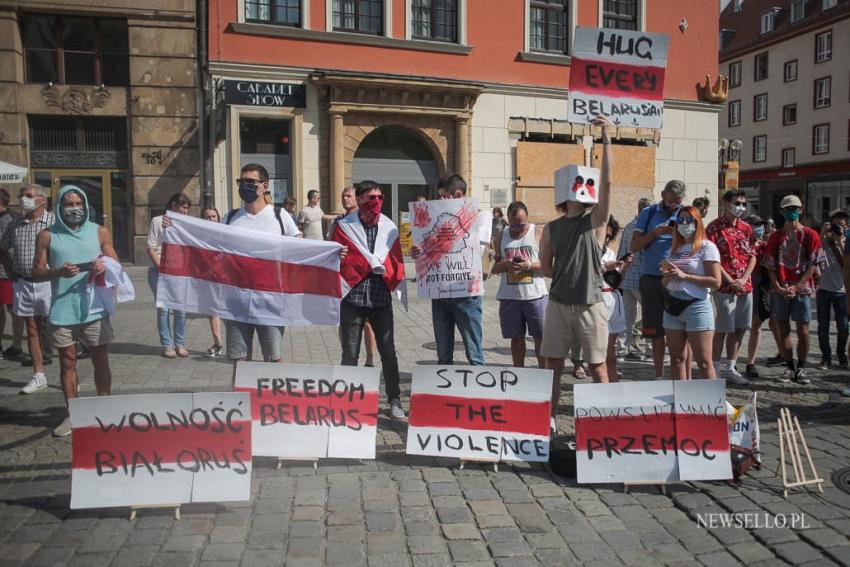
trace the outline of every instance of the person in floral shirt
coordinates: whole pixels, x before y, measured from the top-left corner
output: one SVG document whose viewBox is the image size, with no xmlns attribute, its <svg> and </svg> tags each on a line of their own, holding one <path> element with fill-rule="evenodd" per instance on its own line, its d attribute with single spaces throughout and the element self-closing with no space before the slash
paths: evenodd
<svg viewBox="0 0 850 567">
<path fill-rule="evenodd" d="M 812 312 L 811 299 L 815 292 L 813 276 L 817 268 L 826 269 L 826 259 L 818 232 L 801 224 L 800 219 L 802 208 L 802 201 L 796 195 L 788 195 L 781 200 L 780 209 L 785 220 L 783 228 L 771 235 L 766 246 L 763 261 L 771 279 L 771 315 L 777 321 L 780 341 L 779 348 L 787 367 L 780 380 L 784 382 L 791 381 L 801 384 L 809 384 L 805 369 L 809 346 L 809 323 Z M 797 335 L 797 361 L 795 365 L 790 334 L 790 320 L 795 320 Z"/>
<path fill-rule="evenodd" d="M 743 218 L 747 209 L 746 193 L 739 190 L 730 190 L 723 195 L 724 213 L 707 226 L 707 236 L 718 248 L 721 258 L 720 264 L 722 284 L 714 295 L 716 314 L 715 333 L 713 343 L 713 359 L 718 376 L 739 385 L 745 385 L 750 382 L 736 370 L 736 363 L 743 336 L 751 326 L 753 307 L 753 288 L 751 278 L 756 262 L 753 240 L 753 229 Z M 725 344 L 726 358 L 721 358 Z"/>
</svg>

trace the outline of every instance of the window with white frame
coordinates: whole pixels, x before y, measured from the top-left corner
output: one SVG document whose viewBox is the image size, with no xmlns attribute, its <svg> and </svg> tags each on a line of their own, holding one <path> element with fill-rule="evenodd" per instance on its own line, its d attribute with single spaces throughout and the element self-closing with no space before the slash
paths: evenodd
<svg viewBox="0 0 850 567">
<path fill-rule="evenodd" d="M 607 28 L 631 30 L 635 31 L 639 29 L 639 21 L 638 16 L 640 0 L 603 0 L 603 27 Z"/>
<path fill-rule="evenodd" d="M 742 10 L 743 0 L 733 0 L 733 13 L 740 13 Z"/>
<path fill-rule="evenodd" d="M 738 87 L 741 85 L 742 71 L 742 61 L 737 61 L 729 64 L 729 84 L 730 88 Z"/>
<path fill-rule="evenodd" d="M 802 20 L 805 16 L 805 0 L 794 0 L 791 5 L 790 14 L 790 21 L 793 23 Z"/>
<path fill-rule="evenodd" d="M 333 30 L 380 35 L 383 31 L 383 0 L 333 0 Z"/>
<path fill-rule="evenodd" d="M 741 100 L 736 100 L 734 101 L 730 101 L 728 107 L 728 124 L 730 127 L 739 126 L 741 123 Z"/>
<path fill-rule="evenodd" d="M 532 51 L 538 51 L 562 54 L 568 53 L 570 43 L 568 35 L 569 23 L 569 0 L 531 0 L 529 4 L 529 46 Z"/>
<path fill-rule="evenodd" d="M 756 55 L 754 59 L 754 81 L 760 81 L 768 78 L 768 65 L 769 61 L 767 52 Z"/>
<path fill-rule="evenodd" d="M 796 152 L 795 148 L 786 148 L 782 150 L 782 168 L 792 168 L 795 166 Z"/>
<path fill-rule="evenodd" d="M 817 64 L 831 60 L 832 56 L 832 31 L 828 31 L 816 35 L 815 41 L 816 47 L 815 60 Z"/>
<path fill-rule="evenodd" d="M 822 0 L 822 10 L 827 10 L 836 6 L 838 2 L 838 0 Z"/>
<path fill-rule="evenodd" d="M 825 78 L 816 79 L 814 89 L 814 105 L 815 109 L 819 109 L 829 107 L 831 104 L 831 77 L 823 77 Z"/>
<path fill-rule="evenodd" d="M 794 104 L 783 105 L 783 125 L 791 125 L 797 123 L 797 107 L 796 103 L 792 103 Z"/>
<path fill-rule="evenodd" d="M 789 82 L 797 80 L 798 76 L 798 64 L 797 60 L 793 60 L 785 63 L 784 66 L 784 82 Z"/>
<path fill-rule="evenodd" d="M 756 95 L 754 97 L 754 113 L 753 120 L 757 122 L 758 121 L 762 121 L 767 119 L 767 93 Z"/>
<path fill-rule="evenodd" d="M 458 42 L 458 18 L 459 14 L 458 5 L 461 0 L 412 0 L 411 9 L 411 25 L 412 37 L 416 39 L 437 40 L 441 41 Z"/>
<path fill-rule="evenodd" d="M 829 153 L 830 124 L 821 124 L 813 126 L 813 147 L 812 152 L 816 155 L 825 154 Z"/>
<path fill-rule="evenodd" d="M 297 27 L 302 27 L 302 0 L 244 0 L 246 21 L 265 22 Z"/>
<path fill-rule="evenodd" d="M 773 31 L 774 23 L 774 11 L 770 10 L 761 14 L 761 34 L 765 34 Z"/>
<path fill-rule="evenodd" d="M 762 162 L 766 161 L 767 151 L 767 139 L 766 135 L 761 135 L 753 137 L 753 162 Z"/>
</svg>

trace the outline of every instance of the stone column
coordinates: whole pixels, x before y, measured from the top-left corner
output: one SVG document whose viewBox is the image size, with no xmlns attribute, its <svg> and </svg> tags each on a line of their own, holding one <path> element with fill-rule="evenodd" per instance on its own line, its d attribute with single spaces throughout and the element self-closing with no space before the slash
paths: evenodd
<svg viewBox="0 0 850 567">
<path fill-rule="evenodd" d="M 345 181 L 344 140 L 344 128 L 343 113 L 336 111 L 330 111 L 330 209 L 335 213 L 339 213 L 343 212 L 341 206 L 341 196 Z"/>
<path fill-rule="evenodd" d="M 472 186 L 469 177 L 469 118 L 464 116 L 458 116 L 456 120 L 455 151 L 455 172 L 461 175 L 467 182 L 468 186 Z"/>
</svg>

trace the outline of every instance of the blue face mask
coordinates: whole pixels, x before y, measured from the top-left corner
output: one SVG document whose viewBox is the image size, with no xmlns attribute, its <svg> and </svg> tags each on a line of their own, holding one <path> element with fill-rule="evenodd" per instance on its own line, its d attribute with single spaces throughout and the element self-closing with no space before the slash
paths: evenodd
<svg viewBox="0 0 850 567">
<path fill-rule="evenodd" d="M 764 227 L 757 227 L 753 229 L 753 233 L 755 237 L 759 239 L 763 238 L 765 231 Z"/>
<path fill-rule="evenodd" d="M 240 182 L 239 187 L 239 193 L 240 197 L 243 201 L 247 203 L 251 203 L 260 198 L 256 191 L 257 187 L 255 184 L 251 183 L 244 182 Z"/>
<path fill-rule="evenodd" d="M 783 216 L 786 221 L 793 222 L 799 221 L 801 214 L 799 210 L 792 210 L 788 211 L 783 211 Z"/>
</svg>

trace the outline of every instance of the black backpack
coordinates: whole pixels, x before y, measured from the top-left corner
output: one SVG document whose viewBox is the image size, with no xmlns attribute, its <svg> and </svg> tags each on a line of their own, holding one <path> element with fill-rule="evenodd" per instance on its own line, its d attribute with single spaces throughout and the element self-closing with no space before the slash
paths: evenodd
<svg viewBox="0 0 850 567">
<path fill-rule="evenodd" d="M 273 208 L 275 217 L 278 222 L 280 229 L 282 235 L 286 235 L 283 222 L 282 223 L 281 212 L 282 208 L 278 205 L 274 205 Z M 231 221 L 233 216 L 236 212 L 241 209 L 232 209 L 232 210 L 228 212 L 225 218 L 225 224 L 229 225 Z"/>
</svg>

